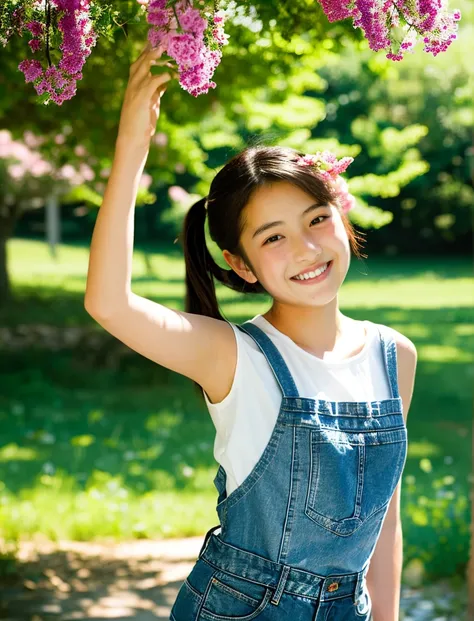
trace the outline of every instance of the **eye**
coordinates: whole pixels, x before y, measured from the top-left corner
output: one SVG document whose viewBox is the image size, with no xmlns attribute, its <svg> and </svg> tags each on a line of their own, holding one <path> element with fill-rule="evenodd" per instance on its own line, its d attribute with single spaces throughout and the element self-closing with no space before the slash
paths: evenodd
<svg viewBox="0 0 474 621">
<path fill-rule="evenodd" d="M 324 220 L 330 217 L 326 215 L 324 216 L 318 216 L 311 221 L 314 222 L 316 220 L 318 220 L 318 218 L 322 218 Z"/>
<path fill-rule="evenodd" d="M 271 241 L 278 237 L 282 237 L 279 235 L 275 235 L 271 237 L 270 237 L 265 241 L 263 245 L 265 245 L 269 243 L 270 242 L 271 244 Z"/>
<path fill-rule="evenodd" d="M 282 237 L 279 235 L 275 235 L 270 237 L 262 244 L 264 245 L 273 243 L 272 240 L 274 240 L 278 237 Z M 330 216 L 326 215 L 322 216 L 318 216 L 311 221 L 311 224 L 320 218 L 321 218 L 324 220 L 328 218 L 330 218 Z"/>
</svg>

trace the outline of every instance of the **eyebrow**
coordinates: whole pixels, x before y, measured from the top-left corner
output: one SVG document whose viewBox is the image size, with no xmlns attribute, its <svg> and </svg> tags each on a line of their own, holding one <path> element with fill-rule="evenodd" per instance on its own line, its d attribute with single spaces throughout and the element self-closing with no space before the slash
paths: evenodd
<svg viewBox="0 0 474 621">
<path fill-rule="evenodd" d="M 266 223 L 256 229 L 252 235 L 252 239 L 256 237 L 269 229 L 279 225 L 283 225 L 285 221 L 275 221 Z M 310 212 L 317 209 L 322 208 L 329 207 L 325 204 L 321 205 L 322 204 L 315 203 L 306 208 L 302 214 L 302 218 L 303 217 Z"/>
</svg>

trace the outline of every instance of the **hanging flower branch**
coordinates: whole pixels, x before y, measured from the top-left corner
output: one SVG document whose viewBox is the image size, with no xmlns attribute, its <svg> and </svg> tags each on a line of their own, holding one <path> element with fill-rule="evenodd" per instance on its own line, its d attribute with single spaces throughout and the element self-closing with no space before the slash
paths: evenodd
<svg viewBox="0 0 474 621">
<path fill-rule="evenodd" d="M 32 36 L 28 43 L 32 52 L 36 53 L 44 49 L 48 67 L 44 69 L 39 59 L 24 59 L 18 67 L 24 74 L 26 82 L 31 82 L 39 95 L 45 94 L 44 103 L 54 102 L 59 105 L 76 95 L 76 83 L 83 77 L 81 71 L 97 40 L 90 14 L 90 0 L 35 0 L 29 7 L 20 5 L 13 13 L 13 21 L 21 35 L 23 30 L 29 30 Z M 52 63 L 50 53 L 52 37 L 58 38 L 58 30 L 62 40 L 58 47 L 62 51 L 62 56 L 57 66 Z M 37 16 L 29 21 L 21 21 L 28 13 Z M 5 33 L 7 38 L 11 34 L 11 30 Z"/>
<path fill-rule="evenodd" d="M 194 96 L 207 93 L 210 88 L 216 88 L 216 83 L 211 79 L 222 58 L 221 48 L 228 43 L 228 35 L 224 33 L 224 25 L 225 15 L 224 11 L 218 11 L 218 2 L 214 0 L 201 3 L 201 8 L 194 8 L 192 0 L 138 0 L 145 8 L 147 15 L 147 22 L 152 26 L 149 31 L 148 38 L 153 47 L 161 46 L 166 54 L 176 61 L 179 74 L 179 82 L 182 88 Z"/>
<path fill-rule="evenodd" d="M 2 0 L 0 7 L 0 43 L 5 47 L 12 34 L 23 35 L 24 30 L 28 30 L 32 36 L 28 43 L 32 53 L 43 56 L 43 63 L 38 59 L 24 59 L 18 67 L 24 74 L 26 82 L 32 82 L 43 103 L 53 102 L 59 105 L 76 95 L 76 82 L 82 78 L 82 68 L 101 34 L 109 36 L 120 13 L 109 4 L 95 0 Z M 222 58 L 222 49 L 228 42 L 228 35 L 224 32 L 225 10 L 219 10 L 219 0 L 137 0 L 137 11 L 142 10 L 149 25 L 148 38 L 153 47 L 161 46 L 170 59 L 175 61 L 181 87 L 195 98 L 217 87 L 212 78 Z M 419 38 L 423 39 L 424 51 L 435 55 L 446 50 L 455 38 L 461 16 L 459 9 L 448 14 L 447 0 L 318 0 L 330 22 L 352 19 L 354 27 L 362 29 L 371 49 L 375 51 L 386 50 L 386 57 L 394 61 L 402 60 L 407 51 L 411 52 Z M 51 49 L 60 49 L 63 55 L 57 65 L 53 64 L 50 53 Z"/>
<path fill-rule="evenodd" d="M 371 49 L 375 51 L 390 49 L 386 57 L 394 61 L 402 60 L 404 52 L 412 51 L 419 37 L 423 37 L 424 51 L 434 55 L 447 50 L 449 46 L 457 37 L 456 33 L 461 16 L 461 11 L 457 9 L 448 15 L 447 0 L 318 0 L 330 22 L 352 18 L 354 27 L 362 29 Z M 402 40 L 396 39 L 400 31 L 404 34 Z"/>
</svg>

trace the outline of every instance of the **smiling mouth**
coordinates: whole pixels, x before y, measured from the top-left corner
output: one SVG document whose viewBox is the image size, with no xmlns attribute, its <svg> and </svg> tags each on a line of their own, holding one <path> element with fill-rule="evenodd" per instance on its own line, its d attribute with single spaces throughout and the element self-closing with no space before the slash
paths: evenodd
<svg viewBox="0 0 474 621">
<path fill-rule="evenodd" d="M 297 275 L 293 277 L 290 278 L 290 279 L 298 282 L 302 282 L 320 279 L 330 268 L 332 264 L 332 259 L 325 264 L 325 268 L 322 272 L 315 276 L 309 276 L 306 278 L 302 276 L 304 275 Z M 306 272 L 305 274 L 315 273 L 313 272 L 316 270 L 312 270 L 314 271 Z M 320 269 L 322 268 L 317 268 Z"/>
</svg>

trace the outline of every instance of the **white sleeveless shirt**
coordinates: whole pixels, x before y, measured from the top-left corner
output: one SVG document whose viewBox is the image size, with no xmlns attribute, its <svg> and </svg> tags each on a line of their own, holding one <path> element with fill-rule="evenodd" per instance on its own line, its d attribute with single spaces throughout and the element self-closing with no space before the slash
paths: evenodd
<svg viewBox="0 0 474 621">
<path fill-rule="evenodd" d="M 242 483 L 254 467 L 267 445 L 277 420 L 282 398 L 281 390 L 265 357 L 253 339 L 238 329 L 235 324 L 228 322 L 234 331 L 237 343 L 237 366 L 230 391 L 221 402 L 212 404 L 203 390 L 204 398 L 216 430 L 214 457 L 226 472 L 226 490 L 228 495 Z M 261 329 L 273 342 L 284 359 L 302 397 L 339 401 L 371 401 L 391 398 L 390 386 L 387 378 L 377 324 L 367 320 L 363 321 L 367 336 L 363 349 L 352 357 L 336 362 L 323 360 L 299 347 L 287 336 L 278 330 L 260 314 L 249 321 Z"/>
</svg>

